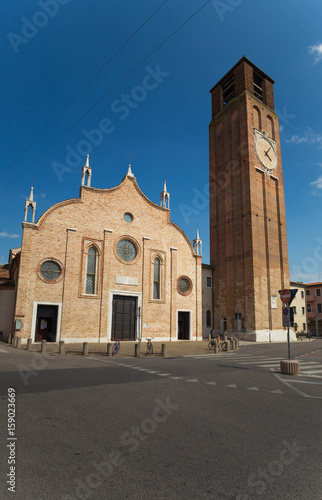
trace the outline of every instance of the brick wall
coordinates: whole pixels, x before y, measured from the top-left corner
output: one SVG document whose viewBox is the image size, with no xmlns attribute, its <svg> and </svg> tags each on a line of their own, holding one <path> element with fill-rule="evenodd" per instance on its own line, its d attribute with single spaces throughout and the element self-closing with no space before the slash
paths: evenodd
<svg viewBox="0 0 322 500">
<path fill-rule="evenodd" d="M 37 224 L 24 223 L 20 272 L 16 309 L 16 315 L 23 319 L 20 335 L 25 338 L 33 335 L 32 326 L 33 302 L 62 303 L 61 338 L 67 340 L 85 339 L 107 340 L 111 323 L 111 292 L 126 292 L 140 295 L 142 299 L 143 323 L 143 335 L 167 339 L 177 339 L 177 309 L 191 311 L 192 337 L 202 338 L 201 315 L 201 258 L 195 255 L 191 243 L 186 236 L 170 219 L 170 212 L 149 201 L 138 188 L 135 178 L 126 176 L 120 186 L 110 189 L 81 188 L 80 198 L 61 202 L 47 210 L 40 218 Z M 95 295 L 85 295 L 86 249 L 92 242 L 99 252 L 98 281 Z M 116 243 L 119 238 L 128 236 L 135 241 L 138 249 L 138 256 L 133 263 L 124 263 L 116 255 Z M 44 282 L 39 271 L 41 263 L 47 259 L 55 259 L 64 270 L 60 280 L 54 283 Z M 153 272 L 153 260 L 157 254 L 162 258 L 162 280 L 163 293 L 159 301 L 153 300 L 152 288 Z M 186 296 L 178 294 L 177 281 L 180 276 L 186 276 L 192 281 L 192 292 Z M 114 282 L 117 275 L 137 280 L 137 285 L 125 285 Z M 125 212 L 133 213 L 133 221 L 127 224 L 123 217 Z"/>
</svg>

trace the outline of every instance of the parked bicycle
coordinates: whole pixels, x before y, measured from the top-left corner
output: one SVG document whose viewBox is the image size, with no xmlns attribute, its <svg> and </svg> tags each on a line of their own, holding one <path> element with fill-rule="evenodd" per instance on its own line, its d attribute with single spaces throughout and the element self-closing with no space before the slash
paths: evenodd
<svg viewBox="0 0 322 500">
<path fill-rule="evenodd" d="M 114 338 L 115 342 L 112 348 L 112 356 L 117 354 L 119 352 L 120 348 L 120 343 L 119 339 Z"/>
<path fill-rule="evenodd" d="M 147 346 L 146 355 L 152 355 L 153 353 L 153 346 L 152 341 L 153 337 L 149 338 L 146 338 L 147 342 Z"/>
<path fill-rule="evenodd" d="M 221 337 L 217 339 L 213 339 L 209 341 L 208 346 L 209 349 L 212 350 L 216 347 L 215 346 L 216 344 L 218 346 L 218 350 L 225 351 L 227 350 L 228 346 L 228 342 L 226 342 Z"/>
</svg>

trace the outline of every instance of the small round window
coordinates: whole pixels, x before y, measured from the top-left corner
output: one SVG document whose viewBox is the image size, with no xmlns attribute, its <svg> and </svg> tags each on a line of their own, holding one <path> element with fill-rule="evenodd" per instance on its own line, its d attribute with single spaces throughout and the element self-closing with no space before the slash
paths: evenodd
<svg viewBox="0 0 322 500">
<path fill-rule="evenodd" d="M 178 290 L 182 295 L 186 295 L 190 293 L 192 288 L 192 284 L 190 280 L 188 278 L 184 277 L 183 277 L 179 279 L 178 284 Z"/>
<path fill-rule="evenodd" d="M 133 215 L 130 213 L 125 213 L 124 216 L 124 221 L 128 223 L 132 222 L 133 218 Z"/>
<path fill-rule="evenodd" d="M 137 254 L 137 248 L 135 244 L 130 240 L 126 239 L 122 239 L 117 243 L 116 250 L 119 257 L 123 260 L 127 262 L 131 262 L 132 261 L 136 258 Z"/>
<path fill-rule="evenodd" d="M 41 265 L 40 272 L 42 276 L 45 280 L 52 281 L 53 281 L 57 280 L 60 276 L 62 272 L 62 270 L 58 263 L 57 263 L 53 261 L 46 261 Z"/>
</svg>

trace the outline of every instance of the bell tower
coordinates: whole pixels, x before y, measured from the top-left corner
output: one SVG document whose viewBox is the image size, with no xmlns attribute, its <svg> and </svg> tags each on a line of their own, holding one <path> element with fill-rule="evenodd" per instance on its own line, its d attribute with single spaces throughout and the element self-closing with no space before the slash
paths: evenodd
<svg viewBox="0 0 322 500">
<path fill-rule="evenodd" d="M 273 80 L 244 56 L 211 90 L 212 100 L 212 118 L 209 129 L 210 151 L 210 263 L 214 268 L 214 327 L 216 331 L 240 332 L 240 338 L 257 341 L 286 340 L 286 332 L 282 326 L 282 314 L 278 291 L 289 287 L 289 273 L 282 165 L 278 118 L 274 109 Z"/>
</svg>

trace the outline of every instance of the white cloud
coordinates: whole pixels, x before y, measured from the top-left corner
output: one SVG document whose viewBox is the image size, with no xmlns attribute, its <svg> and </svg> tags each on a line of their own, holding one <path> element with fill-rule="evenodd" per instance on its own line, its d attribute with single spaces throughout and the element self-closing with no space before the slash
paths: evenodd
<svg viewBox="0 0 322 500">
<path fill-rule="evenodd" d="M 313 55 L 314 55 L 314 65 L 322 60 L 322 43 L 316 42 L 318 43 L 314 45 L 309 47 L 309 53 Z"/>
<path fill-rule="evenodd" d="M 309 127 L 308 129 L 302 137 L 298 135 L 294 135 L 288 140 L 286 140 L 286 142 L 296 144 L 306 143 L 311 144 L 317 144 L 319 148 L 321 148 L 322 150 L 322 135 L 315 133 L 312 128 Z"/>
<path fill-rule="evenodd" d="M 319 189 L 322 189 L 322 176 L 319 176 L 318 179 L 310 183 L 310 185 L 314 186 Z"/>
<path fill-rule="evenodd" d="M 1 232 L 0 233 L 0 237 L 5 238 L 18 238 L 21 237 L 17 234 L 10 234 L 5 231 Z"/>
</svg>

